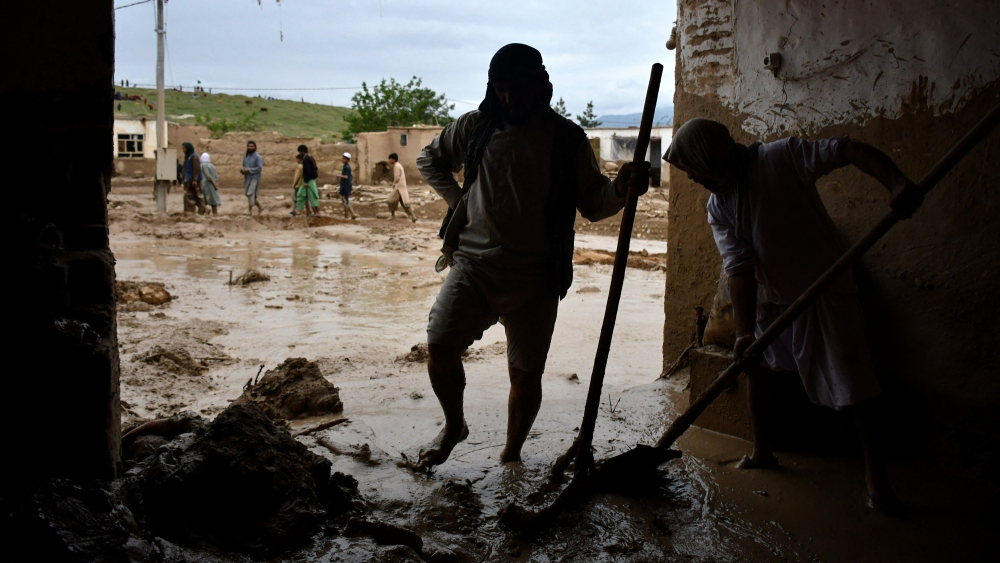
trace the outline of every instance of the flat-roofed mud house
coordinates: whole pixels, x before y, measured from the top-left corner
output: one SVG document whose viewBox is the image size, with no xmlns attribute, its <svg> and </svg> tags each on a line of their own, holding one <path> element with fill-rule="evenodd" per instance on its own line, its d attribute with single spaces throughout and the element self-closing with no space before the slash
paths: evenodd
<svg viewBox="0 0 1000 563">
<path fill-rule="evenodd" d="M 935 0 L 739 2 L 732 0 L 679 0 L 677 18 L 675 128 L 694 117 L 707 117 L 725 123 L 739 142 L 768 141 L 791 135 L 812 138 L 847 135 L 876 146 L 891 156 L 913 181 L 917 181 L 959 138 L 1000 101 L 1000 3 L 985 1 L 950 2 Z M 982 475 L 1000 460 L 1000 386 L 997 375 L 1000 358 L 993 334 L 1000 302 L 996 284 L 1000 276 L 1000 160 L 998 154 L 999 131 L 992 132 L 936 187 L 914 219 L 899 224 L 866 256 L 856 274 L 867 311 L 867 333 L 884 389 L 895 443 L 917 444 Z M 705 218 L 708 192 L 671 167 L 667 273 L 665 299 L 664 360 L 669 365 L 690 342 L 694 306 L 710 308 L 722 265 Z M 887 194 L 876 182 L 850 167 L 833 172 L 818 184 L 822 199 L 847 243 L 860 238 L 887 210 Z M 743 408 L 743 398 L 726 403 L 730 412 Z M 737 412 L 716 413 L 739 420 Z"/>
</svg>

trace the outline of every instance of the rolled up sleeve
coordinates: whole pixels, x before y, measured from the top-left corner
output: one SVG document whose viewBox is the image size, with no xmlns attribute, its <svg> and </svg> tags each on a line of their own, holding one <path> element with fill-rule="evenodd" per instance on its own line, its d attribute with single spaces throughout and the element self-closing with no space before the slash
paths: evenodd
<svg viewBox="0 0 1000 563">
<path fill-rule="evenodd" d="M 844 154 L 847 138 L 834 137 L 812 141 L 791 137 L 785 141 L 789 157 L 802 181 L 809 185 L 813 184 L 820 178 L 839 168 L 843 167 L 849 164 Z"/>
<path fill-rule="evenodd" d="M 461 187 L 453 175 L 460 171 L 465 161 L 465 150 L 469 131 L 474 123 L 479 111 L 465 114 L 450 124 L 422 150 L 416 161 L 417 167 L 422 177 L 446 202 L 450 207 L 455 208 L 461 198 Z"/>
<path fill-rule="evenodd" d="M 712 229 L 716 245 L 723 260 L 723 268 L 728 276 L 755 271 L 758 261 L 757 257 L 750 243 L 737 236 L 734 223 L 721 208 L 714 194 L 710 199 L 707 207 L 709 224 Z"/>
<path fill-rule="evenodd" d="M 591 221 L 598 221 L 616 214 L 625 206 L 625 197 L 619 197 L 615 190 L 614 181 L 603 175 L 601 171 L 592 147 L 585 139 L 577 150 L 577 159 L 580 163 L 579 172 L 579 191 L 578 208 L 582 216 Z"/>
</svg>

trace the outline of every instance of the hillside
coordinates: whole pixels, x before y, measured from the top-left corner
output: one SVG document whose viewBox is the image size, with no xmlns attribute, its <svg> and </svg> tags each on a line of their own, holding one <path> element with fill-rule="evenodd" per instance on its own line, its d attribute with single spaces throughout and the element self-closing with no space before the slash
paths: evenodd
<svg viewBox="0 0 1000 563">
<path fill-rule="evenodd" d="M 166 112 L 168 121 L 184 124 L 195 124 L 195 116 L 205 115 L 213 119 L 225 118 L 230 119 L 241 117 L 253 111 L 262 130 L 275 131 L 290 137 L 319 137 L 327 141 L 338 141 L 347 125 L 343 117 L 352 110 L 348 108 L 309 103 L 223 94 L 206 94 L 204 98 L 199 92 L 195 98 L 193 92 L 166 90 L 165 95 Z M 139 101 L 114 100 L 115 116 L 137 116 L 155 119 L 156 111 Z M 115 90 L 123 94 L 145 96 L 149 104 L 155 105 L 155 89 L 123 88 L 116 86 Z M 265 113 L 260 108 L 268 108 Z"/>
<path fill-rule="evenodd" d="M 620 128 L 640 125 L 642 113 L 634 113 L 632 114 L 604 115 L 596 119 L 602 123 L 601 127 Z M 673 120 L 673 106 L 658 107 L 654 113 L 654 125 L 671 125 Z"/>
</svg>

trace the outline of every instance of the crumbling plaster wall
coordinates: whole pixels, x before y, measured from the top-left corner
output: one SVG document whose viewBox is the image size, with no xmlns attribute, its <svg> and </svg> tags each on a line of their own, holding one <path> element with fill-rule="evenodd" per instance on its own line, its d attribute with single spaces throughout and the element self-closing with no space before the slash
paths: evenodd
<svg viewBox="0 0 1000 563">
<path fill-rule="evenodd" d="M 847 135 L 883 149 L 916 182 L 974 122 L 1000 101 L 1000 3 L 988 2 L 815 0 L 761 3 L 720 0 L 679 0 L 674 125 L 700 115 L 726 123 L 739 141 L 774 140 L 789 135 L 813 138 Z M 1000 133 L 994 131 L 932 192 L 916 217 L 897 226 L 863 261 L 856 273 L 868 317 L 867 332 L 894 426 L 896 443 L 927 442 L 982 472 L 998 460 L 1000 385 L 997 375 L 1000 359 L 991 332 L 1000 303 L 996 287 L 1000 266 L 1000 165 L 997 158 Z M 709 308 L 721 265 L 706 219 L 707 192 L 671 167 L 667 278 L 665 295 L 664 364 L 671 364 L 690 339 L 696 304 Z M 873 180 L 848 167 L 819 181 L 820 195 L 847 243 L 855 241 L 887 211 L 887 193 Z M 777 77 L 763 67 L 764 55 L 779 51 L 785 59 Z"/>
<path fill-rule="evenodd" d="M 357 166 L 354 170 L 359 183 L 368 184 L 372 182 L 373 173 L 380 162 L 388 162 L 388 154 L 397 153 L 399 161 L 403 166 L 406 179 L 408 185 L 421 184 L 423 180 L 416 166 L 416 159 L 423 148 L 431 142 L 444 128 L 434 126 L 418 126 L 414 127 L 391 127 L 385 132 L 359 133 L 357 144 L 360 156 L 357 160 Z M 407 146 L 401 146 L 399 137 L 403 134 L 407 135 Z"/>
<path fill-rule="evenodd" d="M 2 486 L 24 489 L 24 480 L 50 476 L 112 478 L 120 465 L 119 367 L 116 318 L 114 257 L 109 248 L 106 199 L 112 173 L 112 86 L 114 58 L 113 1 L 71 2 L 40 0 L 33 2 L 5 2 L 0 10 L 0 21 L 4 22 L 0 45 L 5 55 L 4 71 L 0 76 L 0 104 L 8 115 L 7 128 L 18 136 L 2 151 L 11 158 L 7 176 L 8 228 L 11 232 L 6 245 L 7 303 L 5 310 L 5 353 L 4 405 L 0 412 L 5 433 Z M 40 152 L 40 158 L 17 159 L 11 155 Z"/>
</svg>

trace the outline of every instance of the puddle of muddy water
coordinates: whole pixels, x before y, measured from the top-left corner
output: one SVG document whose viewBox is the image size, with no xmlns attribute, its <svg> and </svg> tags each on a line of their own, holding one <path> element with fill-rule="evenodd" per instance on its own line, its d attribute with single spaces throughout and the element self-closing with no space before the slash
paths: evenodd
<svg viewBox="0 0 1000 563">
<path fill-rule="evenodd" d="M 122 394 L 138 415 L 154 416 L 159 394 L 172 393 L 171 404 L 212 416 L 227 405 L 264 363 L 268 370 L 290 356 L 319 360 L 326 375 L 339 388 L 349 422 L 299 439 L 360 481 L 361 492 L 382 518 L 422 534 L 429 550 L 451 550 L 472 560 L 579 561 L 731 561 L 736 550 L 710 513 L 711 488 L 702 469 L 686 461 L 669 467 L 663 479 L 634 496 L 600 494 L 537 538 L 521 537 L 498 528 L 496 513 L 511 501 L 539 503 L 551 498 L 533 496 L 555 458 L 566 450 L 580 423 L 610 281 L 610 265 L 575 267 L 575 282 L 560 309 L 544 380 L 542 408 L 523 451 L 523 463 L 501 466 L 497 459 L 505 438 L 508 379 L 501 326 L 489 329 L 467 364 L 466 412 L 471 435 L 432 476 L 415 475 L 393 463 L 404 454 L 412 456 L 439 431 L 443 419 L 426 374 L 426 365 L 396 360 L 425 339 L 426 317 L 444 275 L 433 272 L 433 251 L 397 251 L 383 239 L 304 237 L 302 232 L 270 232 L 244 242 L 124 239 L 113 242 L 119 279 L 162 281 L 178 299 L 162 310 L 165 319 L 138 312 L 122 318 L 119 338 L 128 343 L 122 353 L 123 372 L 145 340 L 154 341 L 174 330 L 210 342 L 235 361 L 207 369 L 213 388 L 190 386 L 190 379 L 139 388 L 123 383 Z M 594 444 L 598 459 L 655 440 L 671 407 L 675 383 L 654 382 L 661 369 L 662 273 L 634 270 L 628 272 L 611 354 Z M 272 279 L 240 288 L 226 282 L 250 267 L 265 273 Z M 331 544 L 324 539 L 312 547 L 315 560 L 334 560 Z M 198 333 L 197 326 L 225 326 L 211 334 Z M 319 442 L 335 445 L 338 455 Z"/>
</svg>

